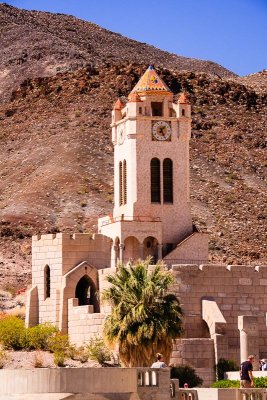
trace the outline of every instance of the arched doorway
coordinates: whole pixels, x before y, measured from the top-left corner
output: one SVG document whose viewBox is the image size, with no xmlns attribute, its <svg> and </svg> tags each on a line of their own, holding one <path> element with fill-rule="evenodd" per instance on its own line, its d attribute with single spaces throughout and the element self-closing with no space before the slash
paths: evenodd
<svg viewBox="0 0 267 400">
<path fill-rule="evenodd" d="M 77 284 L 75 291 L 75 297 L 78 298 L 78 304 L 79 306 L 86 305 L 93 305 L 94 307 L 94 312 L 100 312 L 99 301 L 97 294 L 97 290 L 95 285 L 91 278 L 87 275 L 84 275 L 79 281 Z"/>
<path fill-rule="evenodd" d="M 151 257 L 151 263 L 153 264 L 157 262 L 158 260 L 158 240 L 155 238 L 151 236 L 148 237 L 143 240 L 143 247 L 144 259 L 148 258 L 146 257 Z"/>
<path fill-rule="evenodd" d="M 125 263 L 129 261 L 135 261 L 141 258 L 140 249 L 140 245 L 138 240 L 134 236 L 130 236 L 124 240 L 124 248 L 125 246 L 124 255 L 124 261 Z"/>
</svg>

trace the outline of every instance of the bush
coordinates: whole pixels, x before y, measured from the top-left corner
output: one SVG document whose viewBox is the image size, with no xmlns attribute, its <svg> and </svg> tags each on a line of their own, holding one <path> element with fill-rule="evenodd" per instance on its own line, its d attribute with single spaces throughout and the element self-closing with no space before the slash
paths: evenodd
<svg viewBox="0 0 267 400">
<path fill-rule="evenodd" d="M 186 382 L 190 388 L 191 387 L 201 386 L 203 382 L 203 380 L 198 376 L 193 368 L 187 365 L 178 365 L 176 366 L 171 368 L 171 379 L 179 379 L 179 387 L 183 387 Z"/>
<path fill-rule="evenodd" d="M 239 369 L 239 367 L 235 361 L 231 360 L 227 360 L 223 358 L 220 358 L 215 366 L 215 368 L 217 380 L 224 380 L 224 373 L 228 371 L 238 371 Z"/>
<path fill-rule="evenodd" d="M 58 329 L 54 326 L 49 323 L 45 323 L 45 324 L 36 325 L 36 326 L 29 328 L 28 328 L 27 332 L 29 348 L 33 349 L 42 350 L 49 350 L 49 342 L 50 338 L 58 332 Z"/>
<path fill-rule="evenodd" d="M 77 356 L 79 350 L 77 349 L 75 345 L 72 344 L 68 346 L 67 355 L 67 357 L 73 360 L 75 360 L 75 359 Z"/>
<path fill-rule="evenodd" d="M 81 347 L 77 350 L 76 355 L 76 359 L 82 363 L 84 363 L 88 361 L 89 357 L 89 352 L 88 348 Z"/>
<path fill-rule="evenodd" d="M 239 388 L 240 386 L 240 381 L 238 380 L 220 380 L 216 382 L 215 382 L 210 386 L 213 388 Z M 256 388 L 266 388 L 267 386 L 267 377 L 261 377 L 255 378 L 254 376 L 254 383 Z"/>
<path fill-rule="evenodd" d="M 2 369 L 5 365 L 8 360 L 8 357 L 5 351 L 0 349 L 0 369 Z"/>
<path fill-rule="evenodd" d="M 92 338 L 87 346 L 89 357 L 92 360 L 97 361 L 100 365 L 104 366 L 106 362 L 111 360 L 111 354 L 107 347 L 106 346 L 102 338 L 99 338 L 95 337 L 97 338 Z"/>
<path fill-rule="evenodd" d="M 51 335 L 48 339 L 48 349 L 50 352 L 57 353 L 63 353 L 66 355 L 68 352 L 70 343 L 69 345 L 69 342 L 68 335 L 64 335 L 59 332 L 55 332 L 52 337 Z"/>
<path fill-rule="evenodd" d="M 267 377 L 259 377 L 255 378 L 255 377 L 253 378 L 254 382 L 256 388 L 266 388 L 267 386 Z"/>
<path fill-rule="evenodd" d="M 7 316 L 0 320 L 0 342 L 4 348 L 17 350 L 26 349 L 28 345 L 26 330 L 24 323 L 21 319 L 13 316 Z"/>
<path fill-rule="evenodd" d="M 44 361 L 43 354 L 39 351 L 38 351 L 34 354 L 34 358 L 32 364 L 34 368 L 42 368 L 44 365 Z"/>
<path fill-rule="evenodd" d="M 64 367 L 65 359 L 65 353 L 61 352 L 55 352 L 54 355 L 54 361 L 55 365 L 57 365 L 59 367 Z"/>
<path fill-rule="evenodd" d="M 240 381 L 238 380 L 219 380 L 215 382 L 210 386 L 213 388 L 239 388 L 240 386 Z"/>
</svg>

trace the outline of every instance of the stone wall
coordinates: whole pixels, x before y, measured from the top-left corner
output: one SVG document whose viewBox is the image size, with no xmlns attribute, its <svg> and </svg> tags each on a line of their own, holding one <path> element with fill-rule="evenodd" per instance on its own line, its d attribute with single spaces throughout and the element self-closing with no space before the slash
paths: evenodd
<svg viewBox="0 0 267 400">
<path fill-rule="evenodd" d="M 209 387 L 211 383 L 215 380 L 214 367 L 214 344 L 212 339 L 200 339 L 196 338 L 194 339 L 177 339 L 173 346 L 173 350 L 170 362 L 176 365 L 188 365 L 194 368 L 196 372 L 203 380 L 203 387 Z"/>
<path fill-rule="evenodd" d="M 101 336 L 103 328 L 104 321 L 106 317 L 106 314 L 96 313 L 93 312 L 93 306 L 88 305 L 82 306 L 78 306 L 78 299 L 74 298 L 68 300 L 68 333 L 70 342 L 78 346 L 82 346 L 92 338 Z"/>
<path fill-rule="evenodd" d="M 185 314 L 184 321 L 184 326 L 187 338 L 207 338 L 211 336 L 207 325 L 202 318 L 202 300 L 205 299 L 215 300 L 226 321 L 225 330 L 225 337 L 227 338 L 228 348 L 224 358 L 233 359 L 238 363 L 240 362 L 240 334 L 238 328 L 238 316 L 243 315 L 253 315 L 258 317 L 259 335 L 259 355 L 261 359 L 267 357 L 267 332 L 266 321 L 267 299 L 267 267 L 237 266 L 209 265 L 196 266 L 198 265 L 174 265 L 172 269 L 175 279 L 173 290 L 181 300 L 181 304 Z"/>
</svg>

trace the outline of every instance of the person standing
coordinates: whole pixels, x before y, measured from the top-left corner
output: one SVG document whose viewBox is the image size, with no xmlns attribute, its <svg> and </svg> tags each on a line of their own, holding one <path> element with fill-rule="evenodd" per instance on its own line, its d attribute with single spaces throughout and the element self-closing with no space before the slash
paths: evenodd
<svg viewBox="0 0 267 400">
<path fill-rule="evenodd" d="M 163 368 L 167 367 L 167 366 L 164 361 L 163 358 L 162 354 L 158 353 L 157 354 L 157 361 L 152 364 L 151 367 L 152 368 Z"/>
<path fill-rule="evenodd" d="M 250 388 L 254 387 L 254 383 L 252 371 L 253 371 L 253 367 L 252 362 L 254 361 L 254 357 L 253 355 L 249 355 L 247 361 L 241 362 L 240 375 L 240 387 L 243 388 Z"/>
</svg>

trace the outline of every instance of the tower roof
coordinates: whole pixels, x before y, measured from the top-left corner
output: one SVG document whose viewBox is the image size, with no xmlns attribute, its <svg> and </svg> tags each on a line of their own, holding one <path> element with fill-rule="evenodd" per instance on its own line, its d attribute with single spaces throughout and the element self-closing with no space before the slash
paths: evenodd
<svg viewBox="0 0 267 400">
<path fill-rule="evenodd" d="M 178 100 L 178 103 L 183 104 L 190 104 L 190 102 L 188 100 L 185 92 L 182 92 Z"/>
<path fill-rule="evenodd" d="M 113 107 L 113 109 L 117 110 L 121 110 L 124 106 L 121 100 L 118 98 Z"/>
<path fill-rule="evenodd" d="M 149 66 L 148 68 L 142 76 L 131 92 L 132 93 L 142 93 L 146 94 L 165 93 L 171 93 L 171 91 L 161 78 L 159 77 L 157 73 L 154 69 L 153 66 Z"/>
<path fill-rule="evenodd" d="M 141 102 L 141 100 L 138 94 L 139 93 L 133 92 L 131 92 L 128 97 L 129 102 Z"/>
</svg>

